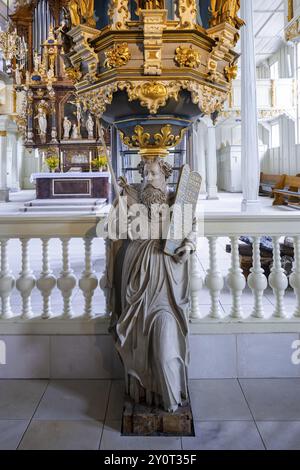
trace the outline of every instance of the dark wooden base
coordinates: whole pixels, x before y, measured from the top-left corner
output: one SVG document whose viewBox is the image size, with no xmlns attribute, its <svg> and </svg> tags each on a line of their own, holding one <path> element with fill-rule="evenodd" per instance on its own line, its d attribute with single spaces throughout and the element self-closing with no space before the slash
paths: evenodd
<svg viewBox="0 0 300 470">
<path fill-rule="evenodd" d="M 161 409 L 153 406 L 149 406 L 145 404 L 136 404 L 126 395 L 125 400 L 122 422 L 122 434 L 126 436 L 194 436 L 194 430 L 192 413 L 190 405 L 184 407 L 180 407 L 175 413 L 168 413 Z"/>
</svg>

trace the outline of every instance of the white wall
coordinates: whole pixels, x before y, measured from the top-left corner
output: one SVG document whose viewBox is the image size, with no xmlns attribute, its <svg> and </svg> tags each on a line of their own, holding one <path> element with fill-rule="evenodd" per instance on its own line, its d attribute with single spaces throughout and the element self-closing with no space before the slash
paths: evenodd
<svg viewBox="0 0 300 470">
<path fill-rule="evenodd" d="M 295 175 L 300 173 L 300 145 L 295 146 L 295 122 L 287 116 L 283 115 L 278 118 L 280 126 L 280 147 L 276 148 L 269 148 L 262 162 L 262 171 L 266 173 L 275 174 L 282 174 Z"/>
<path fill-rule="evenodd" d="M 257 68 L 257 78 L 261 79 L 265 79 L 270 78 L 270 66 L 278 61 L 279 65 L 279 78 L 292 78 L 294 74 L 294 46 L 287 45 L 285 44 L 274 54 L 267 60 L 260 64 Z"/>
</svg>

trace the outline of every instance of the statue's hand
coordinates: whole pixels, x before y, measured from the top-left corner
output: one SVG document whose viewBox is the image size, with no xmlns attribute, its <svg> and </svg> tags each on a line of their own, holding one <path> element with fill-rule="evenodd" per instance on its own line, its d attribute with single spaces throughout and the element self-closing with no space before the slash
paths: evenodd
<svg viewBox="0 0 300 470">
<path fill-rule="evenodd" d="M 121 176 L 120 177 L 118 180 L 118 183 L 121 188 L 124 189 L 128 187 L 129 186 L 126 178 L 127 177 Z"/>
<path fill-rule="evenodd" d="M 177 263 L 184 264 L 188 259 L 190 255 L 192 250 L 191 246 L 187 245 L 183 245 L 177 249 L 173 258 Z"/>
</svg>

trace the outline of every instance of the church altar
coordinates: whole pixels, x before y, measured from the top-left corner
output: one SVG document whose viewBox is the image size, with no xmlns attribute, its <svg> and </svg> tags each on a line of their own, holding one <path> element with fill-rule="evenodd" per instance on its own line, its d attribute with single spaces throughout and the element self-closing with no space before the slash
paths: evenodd
<svg viewBox="0 0 300 470">
<path fill-rule="evenodd" d="M 110 178 L 110 174 L 107 172 L 68 172 L 66 173 L 35 173 L 31 175 L 31 181 L 36 183 L 36 198 L 41 199 L 60 198 L 64 197 L 73 198 L 79 197 L 96 198 L 109 198 Z"/>
</svg>

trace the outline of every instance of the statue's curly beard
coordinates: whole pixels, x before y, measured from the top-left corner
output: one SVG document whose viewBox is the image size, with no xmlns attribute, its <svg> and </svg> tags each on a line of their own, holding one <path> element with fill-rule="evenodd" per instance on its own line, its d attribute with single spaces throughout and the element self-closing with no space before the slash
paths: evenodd
<svg viewBox="0 0 300 470">
<path fill-rule="evenodd" d="M 160 205 L 168 203 L 167 202 L 167 193 L 163 191 L 160 189 L 155 188 L 151 185 L 146 185 L 142 190 L 140 196 L 141 201 L 149 210 L 151 207 L 151 205 L 156 204 Z"/>
</svg>

